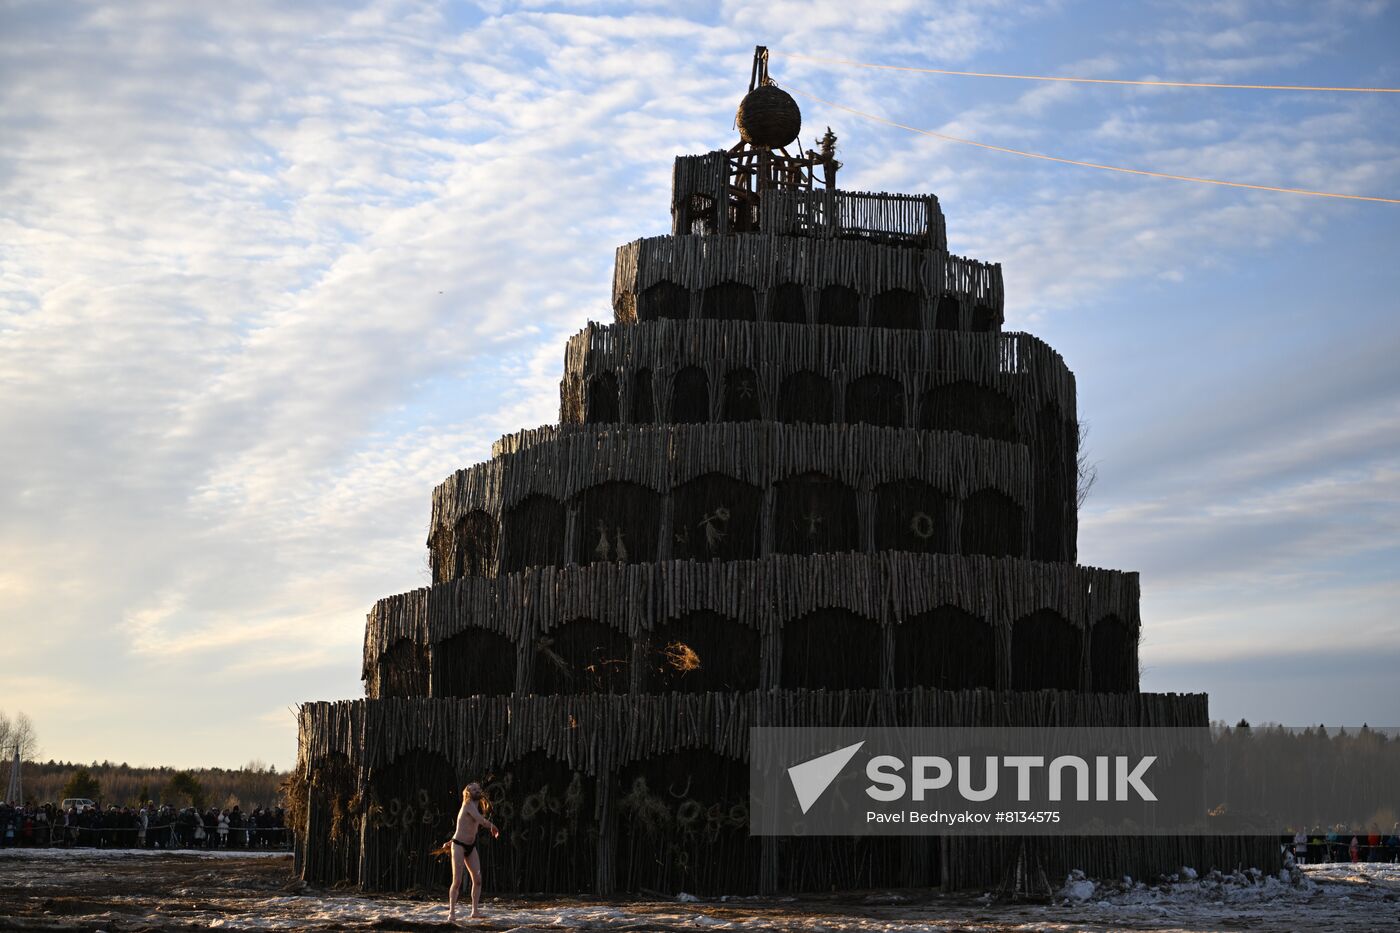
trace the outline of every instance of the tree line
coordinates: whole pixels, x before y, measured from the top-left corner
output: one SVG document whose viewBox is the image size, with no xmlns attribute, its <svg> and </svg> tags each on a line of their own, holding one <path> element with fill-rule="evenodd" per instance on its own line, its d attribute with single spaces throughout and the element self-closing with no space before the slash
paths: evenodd
<svg viewBox="0 0 1400 933">
<path fill-rule="evenodd" d="M 25 762 L 23 776 L 25 802 L 56 804 L 68 797 L 89 798 L 103 806 L 137 806 L 148 802 L 185 806 L 229 808 L 237 804 L 245 810 L 257 805 L 268 807 L 280 805 L 284 796 L 280 786 L 288 775 L 255 759 L 239 769 L 203 768 L 182 770 L 169 767 L 132 767 L 125 763 L 97 762 L 85 766 L 69 762 Z"/>
<path fill-rule="evenodd" d="M 1374 826 L 1388 833 L 1400 817 L 1400 736 L 1363 726 L 1358 729 L 1329 729 L 1322 725 L 1300 729 L 1272 725 L 1253 727 L 1243 719 L 1235 726 L 1213 723 L 1206 784 L 1207 803 L 1217 814 L 1244 819 L 1265 819 L 1291 829 L 1332 828 L 1341 824 L 1352 830 L 1364 830 Z"/>
</svg>

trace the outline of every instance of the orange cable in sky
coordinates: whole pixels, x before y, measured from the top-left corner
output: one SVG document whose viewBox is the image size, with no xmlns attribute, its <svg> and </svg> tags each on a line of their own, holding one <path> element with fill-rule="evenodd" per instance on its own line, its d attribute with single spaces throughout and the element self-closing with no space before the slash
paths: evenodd
<svg viewBox="0 0 1400 933">
<path fill-rule="evenodd" d="M 941 140 L 1047 161 L 1128 174 L 1192 182 L 1220 186 L 1330 198 L 1400 204 L 1400 199 L 1340 193 L 1245 183 L 1143 170 L 1064 158 L 984 143 L 911 126 L 823 99 L 789 84 L 780 84 L 786 89 L 811 100 L 877 122 Z"/>
<path fill-rule="evenodd" d="M 852 66 L 873 69 L 894 70 L 946 75 L 1057 82 L 1166 87 L 1237 89 L 1288 91 L 1367 93 L 1400 93 L 1400 88 L 1335 87 L 1287 85 L 1264 85 L 1096 78 L 972 72 L 922 67 L 869 63 L 773 50 L 773 54 L 785 55 L 791 59 Z"/>
</svg>

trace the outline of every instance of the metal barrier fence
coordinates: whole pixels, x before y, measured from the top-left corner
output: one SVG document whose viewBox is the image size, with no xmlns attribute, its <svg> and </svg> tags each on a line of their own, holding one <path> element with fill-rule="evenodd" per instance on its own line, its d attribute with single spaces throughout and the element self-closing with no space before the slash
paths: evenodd
<svg viewBox="0 0 1400 933">
<path fill-rule="evenodd" d="M 1381 842 L 1373 845 L 1368 840 L 1369 834 L 1364 835 L 1356 834 L 1357 842 L 1354 847 L 1351 843 L 1351 837 L 1339 840 L 1317 840 L 1311 836 L 1306 843 L 1298 844 L 1292 836 L 1282 837 L 1281 845 L 1300 864 L 1313 864 L 1359 862 L 1374 862 L 1391 863 L 1400 862 L 1400 842 L 1394 841 L 1396 837 L 1384 833 Z"/>
<path fill-rule="evenodd" d="M 130 827 L 65 825 L 35 820 L 31 826 L 15 825 L 12 838 L 7 828 L 0 828 L 0 848 L 85 848 L 211 850 L 268 850 L 291 851 L 294 840 L 290 827 L 228 827 L 226 832 L 217 827 L 211 830 L 202 823 L 197 829 L 193 824 L 169 823 Z"/>
</svg>

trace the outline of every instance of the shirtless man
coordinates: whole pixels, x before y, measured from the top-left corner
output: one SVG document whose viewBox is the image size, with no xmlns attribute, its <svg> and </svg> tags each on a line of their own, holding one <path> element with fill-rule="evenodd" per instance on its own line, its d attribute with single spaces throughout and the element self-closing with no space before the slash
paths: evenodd
<svg viewBox="0 0 1400 933">
<path fill-rule="evenodd" d="M 484 827 L 495 837 L 499 837 L 499 829 L 483 815 L 478 802 L 482 799 L 482 789 L 478 783 L 473 782 L 465 787 L 462 793 L 462 804 L 457 817 L 454 835 L 449 845 L 452 851 L 452 879 L 449 891 L 449 921 L 455 920 L 456 907 L 464 870 L 470 873 L 472 904 L 470 918 L 478 918 L 481 883 L 481 872 L 479 854 L 476 850 L 477 833 Z"/>
</svg>

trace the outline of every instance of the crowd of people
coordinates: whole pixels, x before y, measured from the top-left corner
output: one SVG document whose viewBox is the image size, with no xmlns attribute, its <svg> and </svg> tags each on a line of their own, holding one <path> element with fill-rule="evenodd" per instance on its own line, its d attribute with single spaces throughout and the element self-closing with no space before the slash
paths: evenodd
<svg viewBox="0 0 1400 933">
<path fill-rule="evenodd" d="M 1308 833 L 1300 829 L 1283 837 L 1284 845 L 1297 865 L 1336 862 L 1400 862 L 1400 823 L 1396 823 L 1389 833 L 1383 833 L 1375 823 L 1367 830 L 1354 830 L 1340 824 L 1329 830 L 1317 826 Z"/>
<path fill-rule="evenodd" d="M 17 805 L 0 802 L 0 847 L 25 846 L 74 846 L 106 848 L 210 849 L 247 849 L 290 848 L 291 839 L 282 807 L 263 808 L 256 806 L 245 812 L 237 804 L 231 808 L 179 808 L 151 803 L 136 807 L 70 807 L 67 811 L 53 804 Z"/>
<path fill-rule="evenodd" d="M 54 804 L 18 805 L 0 801 L 0 848 L 20 846 L 60 846 L 113 848 L 184 849 L 290 849 L 291 838 L 282 807 L 255 807 L 245 813 L 238 804 L 230 808 L 179 808 L 149 803 L 142 807 L 71 807 L 66 811 Z M 1298 865 L 1337 862 L 1400 862 L 1400 822 L 1385 834 L 1374 824 L 1367 830 L 1354 830 L 1341 825 L 1328 829 L 1299 830 L 1283 836 L 1283 844 Z"/>
</svg>

